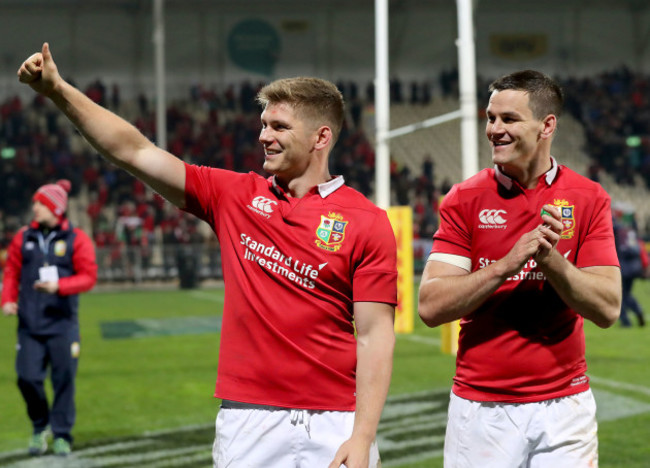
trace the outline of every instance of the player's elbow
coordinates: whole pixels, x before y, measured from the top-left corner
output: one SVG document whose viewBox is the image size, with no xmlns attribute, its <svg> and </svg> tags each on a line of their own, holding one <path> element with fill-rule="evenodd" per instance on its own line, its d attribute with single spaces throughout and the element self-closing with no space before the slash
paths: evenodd
<svg viewBox="0 0 650 468">
<path fill-rule="evenodd" d="M 418 314 L 420 318 L 427 326 L 432 328 L 440 325 L 445 322 L 441 317 L 439 310 L 432 304 L 428 301 L 424 300 L 421 297 L 418 302 Z"/>
<path fill-rule="evenodd" d="M 593 320 L 596 325 L 603 329 L 612 327 L 618 320 L 620 315 L 620 302 L 617 306 L 613 306 L 609 307 L 599 316 L 597 320 Z"/>
<path fill-rule="evenodd" d="M 614 325 L 618 320 L 621 312 L 622 300 L 622 285 L 620 269 L 616 268 L 612 268 L 601 272 L 602 277 L 598 278 L 598 287 L 592 290 L 592 293 L 581 304 L 587 308 L 582 315 L 592 321 L 600 328 L 608 328 Z M 603 278 L 607 280 L 602 281 Z"/>
<path fill-rule="evenodd" d="M 597 324 L 602 328 L 608 328 L 614 325 L 618 320 L 621 312 L 622 300 L 622 289 L 619 287 L 611 294 L 609 304 L 605 307 L 603 315 L 603 320 L 601 324 Z M 618 285 L 621 283 L 617 283 L 617 287 Z"/>
<path fill-rule="evenodd" d="M 590 313 L 582 313 L 583 316 L 591 321 L 599 327 L 604 329 L 609 328 L 615 324 L 618 320 L 620 315 L 621 303 L 620 299 L 609 304 L 602 306 L 596 310 L 595 310 Z"/>
<path fill-rule="evenodd" d="M 611 320 L 607 318 L 600 318 L 592 320 L 598 327 L 604 329 L 609 328 L 616 323 L 616 320 Z"/>
</svg>

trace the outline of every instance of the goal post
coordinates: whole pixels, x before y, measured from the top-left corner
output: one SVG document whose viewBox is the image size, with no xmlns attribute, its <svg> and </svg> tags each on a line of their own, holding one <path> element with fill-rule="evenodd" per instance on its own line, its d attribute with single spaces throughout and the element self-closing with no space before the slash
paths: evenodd
<svg viewBox="0 0 650 468">
<path fill-rule="evenodd" d="M 460 119 L 461 130 L 462 176 L 464 180 L 478 172 L 478 137 L 475 50 L 473 11 L 473 0 L 456 0 L 457 10 L 458 36 L 456 43 L 458 50 L 459 89 L 460 109 L 396 129 L 390 130 L 390 102 L 388 44 L 388 0 L 375 0 L 375 61 L 376 67 L 375 90 L 375 131 L 376 151 L 375 172 L 375 204 L 388 211 L 398 242 L 398 302 L 395 325 L 396 332 L 409 333 L 413 330 L 414 285 L 413 280 L 412 211 L 411 207 L 390 207 L 390 140 L 422 129 L 431 127 L 452 120 Z M 456 347 L 452 343 L 458 337 L 458 323 L 443 325 L 443 333 L 450 339 L 442 350 L 454 354 Z M 405 245 L 403 240 L 410 235 L 410 245 Z M 411 280 L 410 287 L 403 281 L 410 276 Z M 408 257 L 410 261 L 403 261 Z"/>
</svg>

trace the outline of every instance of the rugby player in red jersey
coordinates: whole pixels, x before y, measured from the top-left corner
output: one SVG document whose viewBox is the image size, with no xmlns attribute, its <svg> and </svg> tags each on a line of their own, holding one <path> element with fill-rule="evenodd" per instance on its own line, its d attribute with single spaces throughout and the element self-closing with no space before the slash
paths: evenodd
<svg viewBox="0 0 650 468">
<path fill-rule="evenodd" d="M 456 372 L 452 389 L 444 451 L 445 467 L 463 468 L 486 467 L 594 467 L 598 464 L 596 409 L 586 372 L 583 318 L 609 328 L 618 318 L 621 299 L 621 281 L 613 234 L 609 197 L 600 185 L 557 163 L 550 151 L 563 101 L 562 91 L 554 81 L 542 73 L 526 70 L 502 77 L 491 84 L 485 131 L 491 146 L 494 166 L 454 186 L 442 202 L 440 228 L 434 235 L 434 244 L 422 277 L 419 294 L 419 315 L 429 327 L 461 319 Z"/>
<path fill-rule="evenodd" d="M 215 396 L 223 400 L 217 419 L 213 456 L 215 466 L 296 467 L 376 467 L 380 461 L 375 436 L 390 381 L 394 343 L 393 319 L 396 302 L 396 244 L 386 213 L 328 171 L 328 157 L 343 124 L 344 102 L 334 84 L 315 78 L 295 78 L 275 81 L 262 89 L 257 97 L 262 106 L 260 142 L 265 152 L 264 169 L 272 175 L 268 178 L 189 164 L 156 146 L 122 118 L 97 105 L 60 77 L 47 43 L 20 66 L 18 79 L 52 100 L 103 157 L 134 174 L 175 205 L 208 222 L 220 241 L 225 287 L 221 343 Z"/>
</svg>

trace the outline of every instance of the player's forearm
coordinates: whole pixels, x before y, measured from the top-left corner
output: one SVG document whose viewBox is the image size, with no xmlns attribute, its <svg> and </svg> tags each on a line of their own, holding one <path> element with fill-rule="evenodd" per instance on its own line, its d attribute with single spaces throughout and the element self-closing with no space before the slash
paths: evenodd
<svg viewBox="0 0 650 468">
<path fill-rule="evenodd" d="M 81 133 L 88 142 L 100 153 L 109 160 L 120 167 L 130 170 L 136 169 L 136 163 L 135 159 L 139 151 L 154 145 L 130 123 L 94 102 L 73 86 L 61 80 L 48 96 Z"/>
<path fill-rule="evenodd" d="M 620 271 L 616 266 L 603 266 L 580 269 L 577 268 L 556 251 L 548 263 L 538 265 L 551 285 L 566 304 L 579 314 L 602 328 L 606 328 L 614 324 L 619 316 L 622 297 Z"/>
<path fill-rule="evenodd" d="M 430 327 L 434 327 L 457 320 L 473 312 L 487 300 L 503 283 L 507 276 L 501 263 L 497 262 L 469 274 L 453 275 L 437 275 L 427 278 L 425 274 L 420 285 L 418 300 L 418 313 L 425 324 Z"/>
<path fill-rule="evenodd" d="M 185 173 L 184 164 L 180 159 L 157 147 L 142 134 L 138 129 L 122 118 L 95 103 L 77 89 L 62 80 L 48 96 L 76 127 L 90 144 L 109 161 L 126 170 L 144 182 L 165 198 L 178 207 L 184 206 Z"/>
<path fill-rule="evenodd" d="M 359 437 L 369 444 L 375 439 L 378 425 L 388 392 L 391 378 L 395 336 L 392 328 L 389 330 L 377 331 L 370 336 L 358 338 L 357 357 L 356 394 L 356 403 L 355 420 L 352 437 Z"/>
</svg>

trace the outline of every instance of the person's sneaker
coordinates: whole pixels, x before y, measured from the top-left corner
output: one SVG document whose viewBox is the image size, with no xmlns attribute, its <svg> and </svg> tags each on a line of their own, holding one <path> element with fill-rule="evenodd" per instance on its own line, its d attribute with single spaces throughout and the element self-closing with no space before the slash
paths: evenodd
<svg viewBox="0 0 650 468">
<path fill-rule="evenodd" d="M 30 456 L 38 456 L 42 455 L 46 452 L 47 448 L 47 431 L 43 431 L 32 435 L 28 447 L 28 452 Z"/>
<path fill-rule="evenodd" d="M 58 456 L 68 456 L 71 452 L 71 447 L 70 443 L 66 440 L 62 438 L 55 438 L 53 445 L 53 453 Z"/>
</svg>

